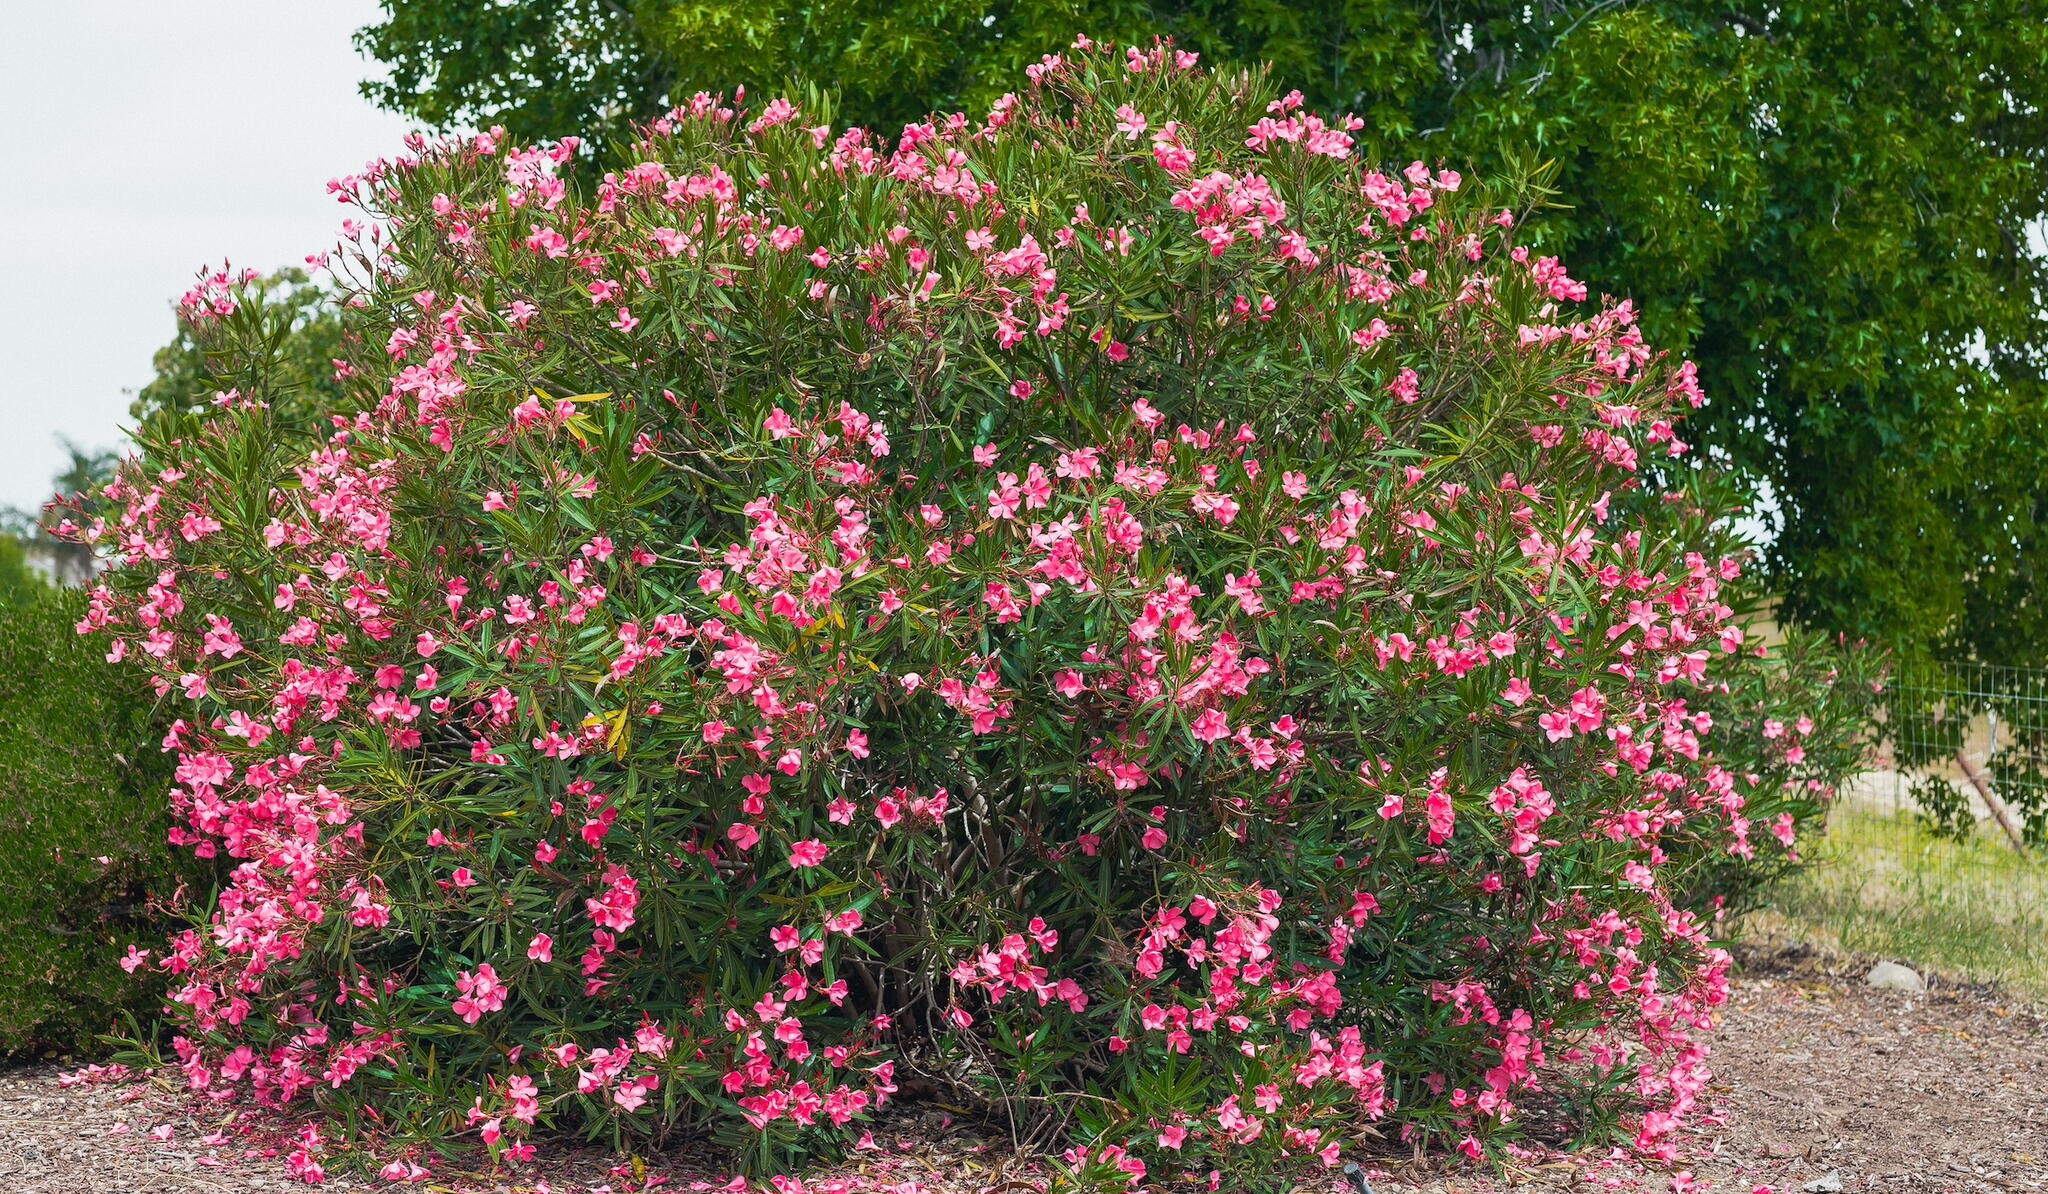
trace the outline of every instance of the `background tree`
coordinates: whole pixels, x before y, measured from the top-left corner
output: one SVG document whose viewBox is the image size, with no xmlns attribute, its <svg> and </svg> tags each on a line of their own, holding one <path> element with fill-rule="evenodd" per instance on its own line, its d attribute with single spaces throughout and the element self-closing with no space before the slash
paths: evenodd
<svg viewBox="0 0 2048 1194">
<path fill-rule="evenodd" d="M 389 82 L 364 84 L 373 99 L 436 125 L 504 123 L 515 138 L 615 132 L 697 91 L 811 80 L 837 88 L 840 120 L 890 127 L 933 110 L 984 110 L 1023 64 L 1066 46 L 1076 30 L 1133 41 L 1164 33 L 1213 62 L 1268 62 L 1314 106 L 1358 113 L 1363 151 L 1385 157 L 1431 156 L 1490 171 L 1527 148 L 1557 162 L 1561 205 L 1536 231 L 1541 243 L 1640 303 L 1649 336 L 1695 357 L 1712 401 L 1695 432 L 1759 487 L 1773 535 L 1765 561 L 1790 617 L 1911 647 L 2013 662 L 2048 662 L 2048 612 L 2033 559 L 2044 502 L 2048 257 L 2048 8 L 2037 0 L 1952 0 L 1906 5 L 1698 0 L 1540 0 L 1527 6 L 1435 0 L 993 2 L 832 0 L 760 4 L 385 0 L 386 20 L 359 33 L 359 45 L 390 67 Z"/>
<path fill-rule="evenodd" d="M 54 534 L 42 519 L 42 511 L 0 506 L 0 606 L 43 596 L 53 580 L 58 586 L 79 585 L 92 576 L 97 562 L 91 548 L 73 538 Z M 111 450 L 89 450 L 62 436 L 57 439 L 67 455 L 67 462 L 52 478 L 52 493 L 63 498 L 84 493 L 112 478 L 120 454 Z M 38 557 L 40 564 L 30 564 L 31 556 Z"/>
<path fill-rule="evenodd" d="M 0 609 L 34 600 L 46 590 L 47 585 L 28 563 L 21 542 L 13 531 L 0 531 Z"/>
</svg>

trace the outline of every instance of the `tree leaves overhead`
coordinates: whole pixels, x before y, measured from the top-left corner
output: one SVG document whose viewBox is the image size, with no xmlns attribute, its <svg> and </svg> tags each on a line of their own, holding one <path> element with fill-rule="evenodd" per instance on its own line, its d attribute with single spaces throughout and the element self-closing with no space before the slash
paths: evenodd
<svg viewBox="0 0 2048 1194">
<path fill-rule="evenodd" d="M 839 120 L 892 128 L 934 110 L 984 111 L 1022 65 L 1067 46 L 1076 31 L 1128 41 L 1165 33 L 1212 62 L 1265 62 L 1317 107 L 1357 112 L 1365 149 L 1389 159 L 1437 158 L 1484 175 L 1527 152 L 1558 162 L 1562 204 L 1536 232 L 1573 267 L 1638 301 L 1651 339 L 1693 353 L 1712 401 L 1697 431 L 1765 488 L 1764 512 L 1778 532 L 1766 556 L 1788 613 L 1820 625 L 1903 643 L 2015 662 L 2043 662 L 2048 620 L 2030 559 L 2045 506 L 2038 461 L 2048 441 L 2044 253 L 2048 253 L 2048 11 L 2039 0 L 1955 0 L 1910 4 L 1545 1 L 1522 5 L 1397 0 L 1297 3 L 834 1 L 766 4 L 385 0 L 385 20 L 359 34 L 359 45 L 392 68 L 389 83 L 365 85 L 373 99 L 436 125 L 503 123 L 517 139 L 616 131 L 696 92 L 809 84 L 837 91 Z"/>
<path fill-rule="evenodd" d="M 524 135 L 524 130 L 591 131 L 654 115 L 677 80 L 669 61 L 646 38 L 639 10 L 660 7 L 589 0 L 501 3 L 496 0 L 434 0 L 428 3 L 387 3 L 385 22 L 357 32 L 357 48 L 389 66 L 389 79 L 362 84 L 367 98 L 438 126 L 488 119 Z"/>
</svg>

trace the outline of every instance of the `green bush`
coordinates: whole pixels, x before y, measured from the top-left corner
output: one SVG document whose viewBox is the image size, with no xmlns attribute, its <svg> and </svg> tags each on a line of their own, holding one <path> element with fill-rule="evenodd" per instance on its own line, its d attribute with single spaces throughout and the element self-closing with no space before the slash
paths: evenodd
<svg viewBox="0 0 2048 1194">
<path fill-rule="evenodd" d="M 47 586 L 27 562 L 25 553 L 20 541 L 13 533 L 0 532 L 0 607 L 35 599 Z"/>
<path fill-rule="evenodd" d="M 169 757 L 161 752 L 153 701 L 136 675 L 103 663 L 104 646 L 73 633 L 86 605 L 83 593 L 71 589 L 0 606 L 0 827 L 7 844 L 0 852 L 0 939 L 5 941 L 6 964 L 0 967 L 0 1055 L 84 1044 L 113 1024 L 120 1011 L 154 1005 L 156 990 L 123 975 L 118 962 L 130 941 L 160 936 L 161 919 L 150 906 L 197 874 L 189 858 L 175 859 L 165 839 Z"/>
<path fill-rule="evenodd" d="M 1043 63 L 981 124 L 946 118 L 889 142 L 818 126 L 781 100 L 752 115 L 704 102 L 654 126 L 629 173 L 577 179 L 572 145 L 519 149 L 490 134 L 428 146 L 345 186 L 376 230 L 377 259 L 337 262 L 345 387 L 360 409 L 318 428 L 278 413 L 258 278 L 219 270 L 181 304 L 212 375 L 254 377 L 232 400 L 144 423 L 141 454 L 76 520 L 116 558 L 86 617 L 177 695 L 178 838 L 236 861 L 208 925 L 152 957 L 175 982 L 177 1068 L 209 1098 L 323 1110 L 286 1162 L 297 1177 L 378 1160 L 402 1176 L 464 1137 L 517 1162 L 568 1130 L 619 1140 L 693 1132 L 765 1173 L 848 1147 L 899 1080 L 989 1109 L 1089 1182 L 1271 1188 L 1309 1157 L 1334 1164 L 1361 1120 L 1478 1155 L 1540 1114 L 1665 1153 L 1708 1079 L 1696 1031 L 1725 997 L 1728 957 L 1672 898 L 1702 858 L 1785 849 L 1746 812 L 1752 788 L 1793 778 L 1825 717 L 1756 660 L 1726 598 L 1742 569 L 1722 514 L 1734 498 L 1676 436 L 1701 395 L 1690 366 L 1655 357 L 1633 317 L 1516 240 L 1531 188 L 1480 186 L 1417 161 L 1391 178 L 1352 158 L 1349 136 L 1247 75 L 1210 75 L 1159 49 Z"/>
<path fill-rule="evenodd" d="M 1700 704 L 1713 720 L 1742 804 L 1729 810 L 1734 843 L 1681 843 L 1673 846 L 1674 897 L 1678 905 L 1705 913 L 1738 914 L 1771 904 L 1783 894 L 1782 881 L 1810 864 L 1809 850 L 1828 827 L 1838 786 L 1869 765 L 1876 734 L 1874 712 L 1891 656 L 1862 644 L 1846 644 L 1821 633 L 1793 630 L 1773 647 L 1751 646 Z"/>
</svg>

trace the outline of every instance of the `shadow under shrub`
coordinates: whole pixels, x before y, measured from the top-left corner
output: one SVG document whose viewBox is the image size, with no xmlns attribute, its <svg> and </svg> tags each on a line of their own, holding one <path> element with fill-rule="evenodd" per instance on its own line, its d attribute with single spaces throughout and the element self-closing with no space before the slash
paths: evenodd
<svg viewBox="0 0 2048 1194">
<path fill-rule="evenodd" d="M 1337 1157 L 1359 1126 L 1481 1153 L 1521 1131 L 1524 1102 L 1558 1094 L 1578 1126 L 1663 1152 L 1707 1080 L 1698 1030 L 1725 995 L 1727 958 L 1672 893 L 1701 857 L 1785 849 L 1745 803 L 1789 774 L 1751 758 L 1805 737 L 1731 731 L 1708 707 L 1755 659 L 1723 591 L 1741 572 L 1721 482 L 1683 459 L 1694 376 L 1643 345 L 1627 304 L 1603 301 L 1517 239 L 1535 191 L 1491 192 L 1419 163 L 1391 176 L 1352 161 L 1346 128 L 1297 111 L 1256 76 L 1210 74 L 1159 48 L 1046 62 L 984 122 L 942 118 L 891 141 L 810 125 L 784 101 L 742 114 L 704 96 L 651 128 L 639 165 L 581 186 L 563 178 L 573 147 L 513 148 L 492 135 L 425 146 L 348 184 L 378 237 L 342 283 L 347 411 L 314 436 L 275 416 L 260 388 L 225 395 L 211 418 L 162 419 L 82 531 L 122 553 L 89 618 L 175 700 L 177 839 L 236 865 L 209 925 L 164 949 L 186 1080 L 209 1097 L 323 1108 L 401 1177 L 459 1136 L 518 1162 L 561 1130 L 623 1138 L 705 1131 L 763 1172 L 847 1147 L 877 1106 L 911 1080 L 996 1109 L 1089 1182 L 1218 1174 L 1243 1189 Z M 184 304 L 211 361 L 266 353 L 235 313 L 261 290 L 227 272 L 202 280 Z M 313 1129 L 289 1164 L 311 1178 L 346 1148 Z"/>
<path fill-rule="evenodd" d="M 163 983 L 131 979 L 118 964 L 129 944 L 164 932 L 168 921 L 151 906 L 203 872 L 188 853 L 166 845 L 171 759 L 159 748 L 164 726 L 139 672 L 106 666 L 103 644 L 74 632 L 88 604 L 80 590 L 53 590 L 0 607 L 0 844 L 0 1053 L 95 1048 L 95 1036 L 117 1028 L 122 1011 L 154 1014 Z"/>
</svg>

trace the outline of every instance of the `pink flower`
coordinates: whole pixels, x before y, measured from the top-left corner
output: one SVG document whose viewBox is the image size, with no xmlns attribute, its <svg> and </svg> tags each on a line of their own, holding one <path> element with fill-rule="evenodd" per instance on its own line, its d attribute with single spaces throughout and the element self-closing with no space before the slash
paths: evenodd
<svg viewBox="0 0 2048 1194">
<path fill-rule="evenodd" d="M 806 868 L 818 866 L 824 861 L 828 852 L 827 847 L 819 840 L 811 839 L 794 843 L 789 854 L 789 863 L 792 868 Z"/>
<path fill-rule="evenodd" d="M 543 963 L 552 962 L 552 953 L 553 939 L 547 933 L 536 933 L 531 939 L 527 948 L 527 956 L 532 960 Z"/>
<path fill-rule="evenodd" d="M 1788 849 L 1794 845 L 1796 838 L 1795 821 L 1790 813 L 1780 813 L 1771 824 L 1771 833 Z"/>
<path fill-rule="evenodd" d="M 1198 740 L 1207 743 L 1213 743 L 1229 736 L 1230 729 L 1227 717 L 1218 709 L 1211 708 L 1200 714 L 1191 725 L 1191 731 Z"/>
<path fill-rule="evenodd" d="M 1383 319 L 1373 318 L 1367 326 L 1355 329 L 1351 334 L 1352 341 L 1361 349 L 1369 348 L 1392 334 L 1392 330 Z"/>
<path fill-rule="evenodd" d="M 1438 844 L 1451 838 L 1455 815 L 1455 810 L 1447 794 L 1440 790 L 1431 790 L 1425 801 L 1425 813 L 1428 824 L 1428 837 L 1431 844 Z"/>
<path fill-rule="evenodd" d="M 461 994 L 452 1004 L 452 1010 L 467 1023 L 475 1025 L 484 1013 L 502 1009 L 508 989 L 499 980 L 493 967 L 487 963 L 478 966 L 474 972 L 464 971 L 458 975 L 457 986 Z"/>
</svg>

